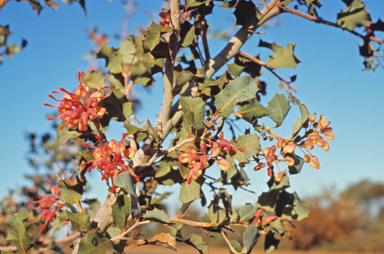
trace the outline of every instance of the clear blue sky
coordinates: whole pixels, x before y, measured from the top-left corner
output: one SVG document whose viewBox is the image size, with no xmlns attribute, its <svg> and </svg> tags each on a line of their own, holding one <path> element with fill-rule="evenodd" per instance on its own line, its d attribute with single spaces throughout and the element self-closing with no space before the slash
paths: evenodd
<svg viewBox="0 0 384 254">
<path fill-rule="evenodd" d="M 279 71 L 285 78 L 297 73 L 297 81 L 292 85 L 299 90 L 297 95 L 310 111 L 325 115 L 326 120 L 331 120 L 337 138 L 330 143 L 330 151 L 326 153 L 321 150 L 316 151 L 321 163 L 320 171 L 306 165 L 300 175 L 291 176 L 291 183 L 301 197 L 317 193 L 323 189 L 334 186 L 338 192 L 350 184 L 366 179 L 384 182 L 384 172 L 382 160 L 384 156 L 384 137 L 383 133 L 384 121 L 384 102 L 382 98 L 384 91 L 384 70 L 380 67 L 374 72 L 361 71 L 363 59 L 358 52 L 358 46 L 363 41 L 347 32 L 308 21 L 288 14 L 281 16 L 281 25 L 268 27 L 266 35 L 253 37 L 242 50 L 253 55 L 261 53 L 262 59 L 268 56 L 266 51 L 262 51 L 257 47 L 259 39 L 284 45 L 288 43 L 296 43 L 295 53 L 301 62 L 296 69 Z M 33 172 L 27 163 L 25 156 L 28 150 L 28 144 L 25 138 L 27 132 L 32 131 L 43 133 L 50 129 L 50 123 L 46 121 L 46 116 L 52 110 L 43 106 L 44 102 L 51 102 L 47 95 L 62 86 L 70 90 L 75 88 L 77 84 L 76 72 L 87 69 L 88 65 L 82 56 L 92 49 L 93 45 L 87 37 L 86 28 L 98 27 L 101 32 L 113 35 L 121 33 L 121 24 L 126 11 L 122 6 L 121 1 L 88 1 L 86 2 L 87 18 L 78 4 L 65 5 L 60 3 L 60 9 L 56 11 L 46 7 L 38 16 L 26 2 L 11 2 L 6 4 L 0 13 L 0 25 L 10 24 L 11 32 L 10 43 L 20 43 L 23 37 L 28 40 L 28 45 L 22 52 L 15 55 L 13 59 L 4 59 L 4 63 L 0 66 L 0 83 L 3 95 L 0 101 L 1 114 L 0 137 L 0 155 L 1 161 L 0 196 L 4 196 L 10 188 L 20 187 L 25 183 L 22 176 Z M 147 26 L 150 21 L 149 16 L 159 19 L 154 13 L 159 11 L 164 1 L 156 0 L 138 1 L 138 8 L 129 20 L 129 32 L 133 33 L 136 26 Z M 152 93 L 139 90 L 144 107 L 137 113 L 139 121 L 148 117 L 153 121 L 161 102 L 161 82 L 157 82 Z M 331 21 L 336 21 L 336 13 L 346 7 L 342 1 L 324 1 L 319 15 Z M 266 189 L 266 172 L 253 172 L 252 168 L 248 168 L 249 176 L 255 179 L 250 188 L 259 192 Z M 384 5 L 382 0 L 367 0 L 367 8 L 375 22 L 379 16 L 383 21 Z M 282 92 L 278 87 L 278 81 L 265 71 L 261 79 L 268 82 L 267 97 L 262 99 L 263 105 L 276 92 Z M 213 30 L 233 23 L 234 19 L 226 18 L 227 11 L 218 17 L 210 19 Z M 288 132 L 283 130 L 277 133 L 290 135 L 291 127 L 299 116 L 297 111 L 292 109 L 285 125 Z M 210 54 L 214 55 L 223 48 L 223 43 L 217 43 Z M 119 138 L 123 128 L 116 128 L 113 138 Z M 93 187 L 100 181 L 97 173 Z M 110 45 L 118 46 L 118 42 L 113 41 Z M 257 201 L 252 197 L 245 201 Z M 384 33 L 378 33 L 383 39 Z M 104 193 L 99 198 L 104 200 Z"/>
</svg>

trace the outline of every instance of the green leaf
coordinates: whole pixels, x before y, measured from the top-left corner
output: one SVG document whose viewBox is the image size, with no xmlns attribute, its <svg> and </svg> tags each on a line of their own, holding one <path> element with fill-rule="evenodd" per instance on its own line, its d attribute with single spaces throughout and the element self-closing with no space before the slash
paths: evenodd
<svg viewBox="0 0 384 254">
<path fill-rule="evenodd" d="M 241 244 L 236 240 L 230 240 L 230 242 L 232 246 L 236 251 L 240 253 L 241 251 Z M 231 251 L 229 246 L 227 244 L 227 248 L 228 248 L 230 253 L 233 254 L 233 252 Z"/>
<path fill-rule="evenodd" d="M 257 209 L 257 208 L 252 205 L 253 204 L 247 203 L 241 207 L 239 211 L 239 214 L 240 218 L 239 222 L 244 222 L 249 220 L 255 217 L 254 216 L 254 215 Z"/>
<path fill-rule="evenodd" d="M 89 232 L 85 237 L 80 240 L 78 252 L 80 254 L 87 254 L 104 253 L 108 253 L 106 252 L 111 251 L 115 248 L 114 247 L 113 243 L 108 238 L 104 237 L 96 231 L 92 231 L 94 232 Z"/>
<path fill-rule="evenodd" d="M 29 215 L 29 214 L 24 208 L 18 212 L 11 215 L 10 219 L 7 223 L 8 229 L 8 235 L 6 241 L 7 241 L 12 245 L 17 247 L 17 253 L 27 253 L 27 252 L 31 247 L 33 243 L 32 237 L 27 233 L 24 224 L 24 220 L 26 220 Z"/>
<path fill-rule="evenodd" d="M 204 4 L 208 5 L 212 0 L 185 0 L 185 4 L 186 8 L 187 9 L 191 7 L 196 7 L 201 5 Z"/>
<path fill-rule="evenodd" d="M 121 89 L 111 89 L 111 94 L 103 100 L 100 104 L 100 106 L 104 107 L 108 113 L 102 117 L 105 122 L 107 118 L 111 120 L 122 122 L 124 121 L 133 113 L 132 108 L 132 102 L 128 102 L 127 98 L 126 97 L 120 90 Z M 103 126 L 105 126 L 104 123 Z"/>
<path fill-rule="evenodd" d="M 221 112 L 221 116 L 227 118 L 233 113 L 236 103 L 254 98 L 256 93 L 258 89 L 255 82 L 251 77 L 247 76 L 243 76 L 232 81 L 230 81 L 228 85 L 215 97 L 217 110 Z"/>
<path fill-rule="evenodd" d="M 301 115 L 301 117 L 293 126 L 292 137 L 296 136 L 299 132 L 303 126 L 305 124 L 308 122 L 310 115 L 310 114 L 307 108 L 304 104 L 300 103 L 298 103 Z"/>
<path fill-rule="evenodd" d="M 81 233 L 88 232 L 90 229 L 91 224 L 90 220 L 90 216 L 86 214 L 82 213 L 73 213 L 67 210 L 64 210 L 64 212 L 60 214 L 59 218 L 61 222 L 69 220 L 71 223 L 71 229 Z"/>
<path fill-rule="evenodd" d="M 169 216 L 163 211 L 156 208 L 150 211 L 147 211 L 145 215 L 142 217 L 145 219 L 153 220 L 168 224 L 172 223 L 171 222 Z"/>
<path fill-rule="evenodd" d="M 185 48 L 189 47 L 194 41 L 195 37 L 195 26 L 192 25 L 187 21 L 182 24 L 181 25 L 181 35 L 180 33 L 181 38 L 180 43 L 181 41 L 181 46 Z"/>
<path fill-rule="evenodd" d="M 268 112 L 266 108 L 260 104 L 258 100 L 254 98 L 253 99 L 243 102 L 241 102 L 238 106 L 238 111 L 239 113 L 253 121 L 253 120 L 264 117 L 264 116 L 268 116 Z"/>
<path fill-rule="evenodd" d="M 240 136 L 239 135 L 237 142 L 235 141 L 231 141 L 231 144 L 237 147 L 238 148 L 244 149 L 244 152 L 237 151 L 237 152 L 233 157 L 239 161 L 240 162 L 248 162 L 249 159 L 257 154 L 261 149 L 259 144 L 259 140 L 257 134 L 248 134 Z"/>
<path fill-rule="evenodd" d="M 122 61 L 124 64 L 128 64 L 128 65 L 136 63 L 138 60 L 137 56 L 136 56 L 133 54 L 137 51 L 137 47 L 134 41 L 132 40 L 128 40 L 128 39 L 121 42 L 120 49 L 122 56 Z"/>
<path fill-rule="evenodd" d="M 33 10 L 37 11 L 38 14 L 40 14 L 40 12 L 43 8 L 39 2 L 38 0 L 23 0 L 27 2 L 32 6 Z"/>
<path fill-rule="evenodd" d="M 112 47 L 106 46 L 108 45 L 103 45 L 97 53 L 96 56 L 98 58 L 104 58 L 106 61 L 106 68 L 108 68 L 111 74 L 112 73 L 120 73 L 123 71 L 122 66 L 122 55 L 120 51 L 120 49 L 116 49 Z"/>
<path fill-rule="evenodd" d="M 147 35 L 145 39 L 145 41 L 150 50 L 153 50 L 160 41 L 161 35 L 165 33 L 168 33 L 172 31 L 172 27 L 170 26 L 166 27 L 152 22 L 150 26 L 146 28 L 148 29 Z"/>
<path fill-rule="evenodd" d="M 56 131 L 58 139 L 60 145 L 65 145 L 70 139 L 74 139 L 79 137 L 83 134 L 80 132 L 76 129 L 69 129 L 68 124 L 61 130 L 60 131 L 60 126 L 61 126 L 65 123 L 63 122 L 60 123 L 62 124 L 58 127 L 57 127 Z"/>
<path fill-rule="evenodd" d="M 257 243 L 260 237 L 260 236 L 258 233 L 258 228 L 254 225 L 256 224 L 251 224 L 253 225 L 249 225 L 244 233 L 243 238 L 244 249 L 243 253 L 247 253 L 247 254 L 251 253 L 251 252 L 253 248 Z"/>
<path fill-rule="evenodd" d="M 275 207 L 277 202 L 279 198 L 280 193 L 282 193 L 286 188 L 290 187 L 289 180 L 288 176 L 286 171 L 283 171 L 284 175 L 283 180 L 280 182 L 275 181 L 275 177 L 271 177 L 267 184 L 268 184 L 269 188 L 269 192 L 264 192 L 259 196 L 257 206 L 260 207 L 269 207 L 272 209 Z"/>
<path fill-rule="evenodd" d="M 82 197 L 83 191 L 84 183 L 77 180 L 73 183 L 73 185 L 68 184 L 67 180 L 63 180 L 65 181 L 59 181 L 58 184 L 61 194 L 61 196 L 65 199 L 66 203 L 73 204 L 79 203 Z"/>
<path fill-rule="evenodd" d="M 192 181 L 190 185 L 186 182 L 183 183 L 181 188 L 179 198 L 180 200 L 183 204 L 190 203 L 195 200 L 200 198 L 201 192 L 201 188 L 202 182 L 203 181 L 199 180 L 203 178 L 201 177 L 195 181 Z"/>
<path fill-rule="evenodd" d="M 188 70 L 183 70 L 180 65 L 179 65 L 174 68 L 174 80 L 172 90 L 172 94 L 175 96 L 184 92 L 185 90 L 189 85 L 190 81 L 197 77 L 190 71 Z"/>
<path fill-rule="evenodd" d="M 91 88 L 98 89 L 99 89 L 105 86 L 105 78 L 103 74 L 99 71 L 95 71 L 91 70 L 92 71 L 87 71 L 84 75 L 81 81 Z"/>
<path fill-rule="evenodd" d="M 258 46 L 261 47 L 265 47 L 270 49 L 274 51 L 274 52 L 269 58 L 268 64 L 271 68 L 275 69 L 279 68 L 283 68 L 287 67 L 296 68 L 297 64 L 300 62 L 296 57 L 293 52 L 296 44 L 289 44 L 285 47 L 280 46 L 275 43 L 268 43 L 261 40 L 260 41 Z"/>
<path fill-rule="evenodd" d="M 121 173 L 116 177 L 115 182 L 116 187 L 120 187 L 126 191 L 130 196 L 131 201 L 130 214 L 135 218 L 140 216 L 141 214 L 140 202 L 136 194 L 135 185 L 135 184 L 134 180 L 129 171 L 126 171 Z"/>
<path fill-rule="evenodd" d="M 204 101 L 200 98 L 181 97 L 180 100 L 180 105 L 182 106 L 183 112 L 183 116 L 184 120 L 192 126 L 199 130 L 203 128 L 204 127 L 203 120 L 204 122 L 205 112 L 205 105 Z"/>
<path fill-rule="evenodd" d="M 208 246 L 204 241 L 203 243 L 202 237 L 203 236 L 199 235 L 192 233 L 189 237 L 189 238 L 184 242 L 196 248 L 199 252 L 199 253 L 203 253 L 208 252 Z"/>
<path fill-rule="evenodd" d="M 372 21 L 370 17 L 370 15 L 365 8 L 365 3 L 364 3 L 359 0 L 349 0 L 344 2 L 348 5 L 348 7 L 337 14 L 337 24 L 344 29 L 351 31 L 355 28 L 358 27 L 365 27 Z"/>
<path fill-rule="evenodd" d="M 112 208 L 112 212 L 113 224 L 120 230 L 124 229 L 125 226 L 130 213 L 131 205 L 131 198 L 125 195 L 118 195 L 118 196 L 115 202 L 111 207 Z"/>
<path fill-rule="evenodd" d="M 267 109 L 269 117 L 276 123 L 276 127 L 279 127 L 283 122 L 291 107 L 290 104 L 290 100 L 287 99 L 284 94 L 275 94 L 272 99 L 268 102 L 268 106 Z"/>
</svg>

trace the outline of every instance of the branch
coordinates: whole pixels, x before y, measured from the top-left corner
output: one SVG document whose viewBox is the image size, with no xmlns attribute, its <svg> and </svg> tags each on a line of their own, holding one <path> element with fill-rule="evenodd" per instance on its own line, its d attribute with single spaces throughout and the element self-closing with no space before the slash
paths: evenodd
<svg viewBox="0 0 384 254">
<path fill-rule="evenodd" d="M 171 24 L 173 27 L 173 31 L 170 36 L 169 42 L 170 58 L 167 58 L 165 66 L 164 84 L 164 88 L 163 101 L 160 113 L 155 125 L 158 129 L 160 134 L 161 133 L 168 121 L 170 117 L 172 104 L 173 100 L 173 96 L 172 92 L 174 65 L 175 60 L 178 49 L 178 45 L 180 24 L 180 0 L 172 0 L 170 4 L 171 10 Z"/>
<path fill-rule="evenodd" d="M 233 253 L 236 254 L 242 254 L 238 252 L 237 252 L 232 245 L 226 236 L 225 232 L 222 230 L 221 229 L 221 233 L 224 239 L 230 248 Z"/>
<path fill-rule="evenodd" d="M 367 37 L 354 31 L 352 31 L 344 29 L 341 27 L 336 23 L 325 20 L 319 17 L 317 17 L 301 12 L 297 10 L 292 9 L 285 7 L 281 7 L 282 10 L 289 13 L 299 16 L 314 22 L 323 24 L 334 27 L 339 28 L 340 28 L 349 32 L 362 39 L 366 40 L 368 38 Z M 370 37 L 369 40 L 372 41 L 379 43 L 384 43 L 384 40 L 373 37 Z"/>
<path fill-rule="evenodd" d="M 141 221 L 141 223 L 138 219 L 135 224 L 131 226 L 131 227 L 121 234 L 115 237 L 110 239 L 112 242 L 116 242 L 116 241 L 124 239 L 124 236 L 134 229 L 135 228 L 140 225 L 151 223 L 151 221 L 149 220 L 145 221 Z"/>
<path fill-rule="evenodd" d="M 286 88 L 287 92 L 288 92 L 287 88 L 293 90 L 291 91 L 297 92 L 297 90 L 290 85 L 290 82 L 286 81 L 277 74 L 275 72 L 269 65 L 268 67 L 268 63 L 265 63 L 258 59 L 246 53 L 242 52 L 240 52 L 239 55 L 243 56 L 266 68 L 268 70 L 276 77 L 286 86 L 288 87 Z"/>
<path fill-rule="evenodd" d="M 192 226 L 199 227 L 208 228 L 212 226 L 213 225 L 212 223 L 198 222 L 182 219 L 175 216 L 170 218 L 171 222 L 178 223 L 180 223 Z"/>
</svg>

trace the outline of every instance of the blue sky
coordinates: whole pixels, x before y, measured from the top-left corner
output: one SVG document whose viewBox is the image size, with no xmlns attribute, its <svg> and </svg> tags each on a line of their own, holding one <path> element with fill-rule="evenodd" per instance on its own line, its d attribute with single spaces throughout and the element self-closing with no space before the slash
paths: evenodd
<svg viewBox="0 0 384 254">
<path fill-rule="evenodd" d="M 366 179 L 384 182 L 384 170 L 382 165 L 384 137 L 383 133 L 384 121 L 384 102 L 382 98 L 384 91 L 384 70 L 380 67 L 375 71 L 362 71 L 363 58 L 359 55 L 358 46 L 362 41 L 348 32 L 314 23 L 289 14 L 283 14 L 280 25 L 267 27 L 266 34 L 254 37 L 244 46 L 243 51 L 252 55 L 260 54 L 264 61 L 270 52 L 257 48 L 259 39 L 284 45 L 288 43 L 296 43 L 295 54 L 301 62 L 296 69 L 277 71 L 288 80 L 291 75 L 297 74 L 297 81 L 292 85 L 299 90 L 297 97 L 305 104 L 311 112 L 324 113 L 326 120 L 331 120 L 336 139 L 330 142 L 330 151 L 326 153 L 321 150 L 314 151 L 320 160 L 321 168 L 316 170 L 306 164 L 301 174 L 290 177 L 292 185 L 300 197 L 315 194 L 326 188 L 334 187 L 338 192 L 350 184 Z M 96 27 L 103 33 L 112 34 L 121 34 L 121 24 L 126 11 L 119 0 L 110 1 L 86 1 L 87 18 L 78 4 L 65 5 L 60 3 L 60 9 L 56 11 L 46 7 L 38 16 L 26 2 L 11 2 L 6 4 L 0 13 L 0 25 L 10 24 L 11 34 L 10 43 L 19 43 L 24 38 L 28 40 L 28 46 L 11 59 L 5 59 L 0 68 L 0 84 L 3 89 L 1 101 L 0 152 L 2 161 L 0 183 L 0 196 L 4 196 L 10 188 L 20 187 L 24 184 L 23 175 L 33 173 L 25 158 L 29 146 L 24 136 L 30 131 L 43 133 L 50 129 L 51 123 L 46 121 L 46 115 L 53 111 L 43 106 L 44 102 L 53 103 L 46 95 L 62 86 L 69 90 L 75 89 L 77 82 L 76 71 L 86 70 L 89 66 L 82 56 L 94 48 L 87 36 L 86 29 Z M 151 16 L 158 20 L 156 14 L 166 2 L 158 0 L 138 1 L 138 7 L 129 20 L 129 33 L 135 32 L 135 27 L 149 25 Z M 158 82 L 151 93 L 138 89 L 139 97 L 144 105 L 136 115 L 140 121 L 147 117 L 153 122 L 161 103 L 162 82 Z M 345 7 L 342 1 L 322 1 L 324 5 L 319 12 L 322 17 L 332 21 L 336 21 L 336 13 Z M 268 83 L 267 94 L 261 101 L 264 105 L 276 92 L 283 93 L 278 87 L 279 82 L 265 70 L 261 79 Z M 267 178 L 265 172 L 253 172 L 252 168 L 248 168 L 249 176 L 254 179 L 250 188 L 259 192 L 265 190 Z M 213 30 L 233 25 L 234 19 L 226 17 L 229 11 L 221 11 L 216 19 L 212 14 L 210 19 Z M 381 0 L 367 0 L 367 8 L 375 22 L 380 17 L 384 19 L 384 6 Z M 277 134 L 289 135 L 293 125 L 299 116 L 297 109 L 292 109 L 285 123 Z M 211 55 L 217 54 L 225 44 L 218 41 L 212 49 Z M 123 131 L 123 127 L 116 127 L 111 134 L 118 139 Z M 93 187 L 100 183 L 99 175 L 93 175 Z M 112 41 L 109 45 L 118 46 L 118 41 Z M 383 38 L 384 33 L 376 34 Z"/>
</svg>

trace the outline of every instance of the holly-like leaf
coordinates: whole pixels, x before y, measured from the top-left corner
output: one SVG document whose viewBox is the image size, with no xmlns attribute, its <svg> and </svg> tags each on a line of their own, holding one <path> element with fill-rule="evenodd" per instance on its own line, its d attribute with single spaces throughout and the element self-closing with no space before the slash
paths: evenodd
<svg viewBox="0 0 384 254">
<path fill-rule="evenodd" d="M 183 112 L 183 116 L 184 120 L 197 129 L 201 129 L 204 127 L 203 120 L 204 122 L 205 112 L 205 105 L 204 101 L 200 98 L 181 97 L 180 100 L 180 105 L 182 106 Z"/>
<path fill-rule="evenodd" d="M 105 78 L 103 74 L 99 71 L 93 71 L 95 70 L 90 71 L 87 71 L 84 75 L 81 81 L 91 88 L 98 89 L 99 89 L 105 86 Z"/>
<path fill-rule="evenodd" d="M 84 183 L 76 180 L 71 186 L 66 180 L 63 181 L 59 181 L 58 184 L 61 194 L 61 196 L 65 199 L 66 203 L 73 204 L 75 204 L 79 203 L 82 197 L 83 191 Z"/>
<path fill-rule="evenodd" d="M 114 204 L 111 206 L 112 210 L 112 213 L 113 223 L 115 227 L 121 230 L 125 227 L 128 218 L 130 213 L 131 203 L 131 198 L 125 195 L 118 195 L 116 200 Z"/>
<path fill-rule="evenodd" d="M 337 24 L 341 27 L 350 31 L 357 27 L 365 27 L 371 22 L 371 18 L 370 15 L 365 8 L 365 3 L 364 3 L 359 0 L 349 0 L 345 3 L 349 6 L 348 7 L 337 14 Z"/>
<path fill-rule="evenodd" d="M 193 7 L 195 7 L 199 6 L 203 4 L 207 5 L 213 0 L 185 0 L 185 5 L 186 9 Z"/>
<path fill-rule="evenodd" d="M 261 149 L 259 143 L 259 139 L 257 135 L 258 134 L 247 134 L 245 135 L 239 136 L 237 142 L 235 141 L 231 141 L 231 144 L 235 146 L 244 150 L 244 152 L 237 151 L 237 152 L 233 157 L 239 161 L 240 162 L 248 162 L 248 161 L 251 157 L 256 155 Z"/>
<path fill-rule="evenodd" d="M 300 103 L 299 102 L 299 107 L 301 115 L 301 118 L 293 125 L 293 129 L 292 134 L 293 137 L 297 135 L 305 123 L 307 123 L 309 119 L 310 115 L 310 114 L 307 108 L 304 104 Z"/>
<path fill-rule="evenodd" d="M 260 237 L 259 233 L 258 232 L 258 228 L 254 225 L 256 224 L 251 224 L 253 225 L 249 225 L 244 233 L 243 238 L 244 249 L 242 253 L 247 253 L 247 254 L 251 253 L 251 252 L 253 248 L 257 243 Z"/>
<path fill-rule="evenodd" d="M 230 242 L 232 246 L 235 250 L 236 251 L 239 253 L 242 251 L 242 248 L 240 243 L 236 240 L 230 240 Z M 230 248 L 227 244 L 227 247 L 229 251 L 229 253 L 234 254 L 230 249 Z"/>
<path fill-rule="evenodd" d="M 139 217 L 141 214 L 140 202 L 136 194 L 135 185 L 135 184 L 134 180 L 129 171 L 126 171 L 121 173 L 117 176 L 115 180 L 115 184 L 117 187 L 121 187 L 123 189 L 130 195 L 131 203 L 130 212 L 134 218 Z"/>
<path fill-rule="evenodd" d="M 60 126 L 61 126 L 65 123 L 63 122 L 60 123 L 62 124 L 58 127 L 57 127 L 56 131 L 58 139 L 60 145 L 65 145 L 70 139 L 74 139 L 77 138 L 83 134 L 76 129 L 69 129 L 68 125 L 67 125 L 61 130 L 60 131 Z"/>
<path fill-rule="evenodd" d="M 106 46 L 108 45 L 103 45 L 100 49 L 96 54 L 97 58 L 104 58 L 106 62 L 106 68 L 108 68 L 111 74 L 112 73 L 120 73 L 123 71 L 122 66 L 122 55 L 120 51 L 120 49 L 116 49 L 112 47 Z"/>
<path fill-rule="evenodd" d="M 270 49 L 274 51 L 274 53 L 269 57 L 268 66 L 269 66 L 274 69 L 287 67 L 296 68 L 297 64 L 300 62 L 296 57 L 293 52 L 295 47 L 295 44 L 289 44 L 285 47 L 280 46 L 275 43 L 268 43 L 264 41 L 260 40 L 258 47 L 265 47 Z"/>
<path fill-rule="evenodd" d="M 33 243 L 32 237 L 27 233 L 24 225 L 24 221 L 26 220 L 29 215 L 29 214 L 24 208 L 18 212 L 11 215 L 10 219 L 7 223 L 8 229 L 8 235 L 6 240 L 12 245 L 17 247 L 17 253 L 27 253 L 27 252 L 31 247 Z"/>
<path fill-rule="evenodd" d="M 236 7 L 234 14 L 236 17 L 236 25 L 239 25 L 244 26 L 249 28 L 247 29 L 251 29 L 256 26 L 258 21 L 258 17 L 260 14 L 256 5 L 251 1 L 240 0 L 237 4 Z"/>
<path fill-rule="evenodd" d="M 84 213 L 73 213 L 67 210 L 63 210 L 65 211 L 60 214 L 59 218 L 61 222 L 68 221 L 68 219 L 71 223 L 71 227 L 73 231 L 74 230 L 81 233 L 88 232 L 90 229 L 91 224 L 90 220 L 90 216 Z"/>
<path fill-rule="evenodd" d="M 268 102 L 268 106 L 267 109 L 269 117 L 276 123 L 276 127 L 279 127 L 283 122 L 291 107 L 290 104 L 290 100 L 287 99 L 284 94 L 275 94 L 272 99 Z"/>
<path fill-rule="evenodd" d="M 156 208 L 150 211 L 147 211 L 145 215 L 142 217 L 145 219 L 153 220 L 168 224 L 172 223 L 171 222 L 169 216 L 163 211 Z"/>
<path fill-rule="evenodd" d="M 186 182 L 183 183 L 181 188 L 179 198 L 180 200 L 183 204 L 190 203 L 195 200 L 200 198 L 201 192 L 201 186 L 204 181 L 204 179 L 202 178 L 204 177 L 201 177 L 195 181 L 192 181 L 190 185 Z M 199 180 L 202 179 L 203 179 L 203 180 Z"/>
<path fill-rule="evenodd" d="M 288 176 L 286 171 L 283 171 L 284 176 L 282 181 L 278 183 L 275 179 L 275 177 L 271 177 L 267 184 L 268 184 L 269 188 L 269 192 L 264 192 L 259 196 L 257 206 L 260 207 L 269 207 L 272 209 L 275 207 L 277 202 L 279 198 L 280 193 L 282 193 L 286 188 L 290 187 L 289 180 Z"/>
<path fill-rule="evenodd" d="M 233 113 L 236 104 L 241 101 L 245 101 L 255 97 L 255 95 L 258 89 L 254 79 L 248 76 L 244 76 L 231 81 L 230 81 L 228 85 L 215 97 L 216 103 L 216 107 L 219 112 L 221 112 L 221 116 L 227 118 Z"/>
<path fill-rule="evenodd" d="M 39 2 L 38 0 L 22 0 L 27 2 L 32 6 L 33 10 L 37 11 L 38 14 L 40 14 L 40 12 L 43 8 Z"/>
<path fill-rule="evenodd" d="M 190 46 L 194 41 L 195 37 L 195 26 L 191 25 L 190 23 L 186 21 L 181 24 L 181 30 L 180 34 L 181 40 L 180 38 L 181 46 L 185 48 L 186 48 Z"/>
<path fill-rule="evenodd" d="M 79 244 L 79 248 L 77 253 L 82 254 L 83 254 L 106 253 L 113 250 L 114 246 L 112 242 L 106 237 L 104 237 L 96 231 L 90 231 L 85 237 L 81 238 L 81 240 Z"/>
<path fill-rule="evenodd" d="M 203 240 L 201 235 L 199 235 L 192 233 L 189 237 L 189 238 L 184 242 L 196 248 L 199 252 L 200 253 L 204 253 L 208 252 L 208 246 Z"/>
<path fill-rule="evenodd" d="M 178 94 L 183 93 L 188 86 L 189 86 L 189 82 L 196 78 L 196 77 L 191 71 L 187 70 L 183 70 L 180 65 L 179 65 L 174 68 L 174 80 L 172 88 L 172 93 L 175 97 Z"/>
<path fill-rule="evenodd" d="M 170 26 L 166 27 L 152 22 L 150 26 L 146 28 L 148 29 L 147 35 L 145 39 L 145 41 L 150 50 L 152 50 L 159 44 L 160 40 L 162 34 L 171 32 L 172 31 L 172 27 Z"/>
<path fill-rule="evenodd" d="M 122 122 L 132 115 L 133 111 L 132 110 L 132 102 L 128 102 L 127 98 L 126 97 L 120 90 L 121 89 L 111 89 L 111 94 L 103 100 L 100 104 L 100 106 L 104 107 L 108 113 L 108 114 L 104 115 L 103 117 L 103 121 L 107 121 L 107 119 Z M 103 122 L 103 126 L 105 126 L 104 124 Z"/>
<path fill-rule="evenodd" d="M 139 240 L 137 243 L 139 246 L 147 244 L 151 244 L 167 248 L 171 249 L 175 251 L 176 251 L 177 246 L 176 243 L 176 238 L 171 235 L 171 234 L 163 232 L 157 235 L 156 235 L 150 239 L 144 240 Z"/>
<path fill-rule="evenodd" d="M 268 115 L 268 112 L 266 108 L 260 104 L 258 100 L 254 98 L 255 99 L 253 99 L 243 102 L 238 105 L 238 111 L 239 113 L 253 121 L 254 120 Z"/>
<path fill-rule="evenodd" d="M 255 217 L 254 216 L 254 215 L 257 209 L 257 208 L 252 205 L 253 204 L 247 203 L 241 207 L 239 211 L 239 215 L 240 217 L 239 221 L 242 222 L 248 221 L 249 220 Z"/>
</svg>

